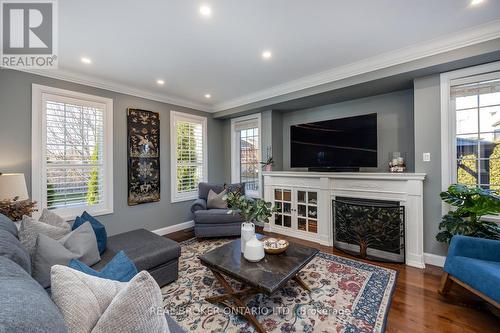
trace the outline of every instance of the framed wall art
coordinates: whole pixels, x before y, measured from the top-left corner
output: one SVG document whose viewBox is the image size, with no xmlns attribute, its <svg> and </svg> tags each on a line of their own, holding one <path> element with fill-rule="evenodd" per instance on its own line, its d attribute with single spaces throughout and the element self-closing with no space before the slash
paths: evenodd
<svg viewBox="0 0 500 333">
<path fill-rule="evenodd" d="M 128 108 L 127 113 L 128 147 L 128 205 L 135 205 L 152 202 L 160 201 L 160 124 L 159 113 L 132 108 Z"/>
</svg>

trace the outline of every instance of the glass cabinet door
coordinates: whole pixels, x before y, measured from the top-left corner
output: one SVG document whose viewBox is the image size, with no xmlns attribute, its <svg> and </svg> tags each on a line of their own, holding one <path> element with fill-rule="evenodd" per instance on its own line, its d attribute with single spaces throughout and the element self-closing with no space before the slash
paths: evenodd
<svg viewBox="0 0 500 333">
<path fill-rule="evenodd" d="M 275 205 L 278 210 L 274 215 L 274 221 L 275 225 L 291 228 L 292 226 L 292 191 L 288 189 L 274 189 L 274 199 Z"/>
<path fill-rule="evenodd" d="M 317 233 L 317 192 L 313 191 L 301 190 L 297 190 L 297 230 L 305 231 L 313 233 Z"/>
</svg>

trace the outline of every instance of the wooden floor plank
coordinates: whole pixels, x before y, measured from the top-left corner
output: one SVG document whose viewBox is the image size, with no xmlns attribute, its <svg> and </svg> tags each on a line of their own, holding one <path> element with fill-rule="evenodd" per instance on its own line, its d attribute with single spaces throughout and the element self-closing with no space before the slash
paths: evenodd
<svg viewBox="0 0 500 333">
<path fill-rule="evenodd" d="M 391 333 L 411 333 L 434 332 L 452 333 L 495 332 L 500 331 L 500 319 L 488 311 L 486 303 L 457 284 L 453 284 L 448 295 L 444 297 L 437 292 L 440 284 L 442 269 L 438 267 L 427 265 L 426 269 L 418 269 L 401 264 L 383 263 L 377 263 L 369 261 L 364 261 L 369 263 L 393 269 L 399 272 L 396 287 L 388 317 L 386 332 Z M 323 246 L 315 243 L 281 235 L 274 235 L 290 241 L 317 248 L 321 251 L 357 260 L 358 259 L 343 253 L 331 247 Z M 164 236 L 179 242 L 195 237 L 193 229 L 187 229 Z"/>
</svg>

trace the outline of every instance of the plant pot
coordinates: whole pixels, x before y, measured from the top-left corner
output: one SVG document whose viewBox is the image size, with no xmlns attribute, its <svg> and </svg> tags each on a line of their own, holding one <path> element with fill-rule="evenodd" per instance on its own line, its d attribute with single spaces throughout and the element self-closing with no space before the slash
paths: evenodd
<svg viewBox="0 0 500 333">
<path fill-rule="evenodd" d="M 268 172 L 272 171 L 272 165 L 265 165 L 264 168 L 265 171 Z"/>
</svg>

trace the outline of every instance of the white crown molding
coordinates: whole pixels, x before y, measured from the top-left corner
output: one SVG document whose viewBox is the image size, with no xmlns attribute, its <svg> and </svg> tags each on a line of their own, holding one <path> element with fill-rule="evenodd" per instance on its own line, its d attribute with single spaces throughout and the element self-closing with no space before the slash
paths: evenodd
<svg viewBox="0 0 500 333">
<path fill-rule="evenodd" d="M 213 109 L 209 105 L 203 104 L 164 94 L 159 94 L 135 88 L 115 82 L 101 79 L 87 75 L 60 69 L 56 70 L 9 68 L 8 68 L 37 75 L 65 81 L 84 85 L 92 87 L 124 94 L 138 97 L 160 102 L 207 112 L 213 112 Z"/>
<path fill-rule="evenodd" d="M 336 68 L 277 85 L 273 87 L 220 103 L 214 105 L 214 111 L 218 112 L 286 94 L 341 80 L 358 75 L 394 66 L 451 51 L 476 44 L 489 41 L 500 37 L 500 20 L 496 20 L 488 23 L 464 30 L 428 41 L 403 48 L 342 66 Z"/>
</svg>

